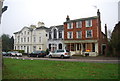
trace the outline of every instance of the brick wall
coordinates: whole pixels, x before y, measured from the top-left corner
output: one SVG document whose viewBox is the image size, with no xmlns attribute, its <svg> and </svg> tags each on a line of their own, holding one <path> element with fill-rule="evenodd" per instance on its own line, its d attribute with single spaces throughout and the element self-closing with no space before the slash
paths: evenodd
<svg viewBox="0 0 120 81">
<path fill-rule="evenodd" d="M 76 22 L 73 22 L 73 29 L 67 29 L 67 23 L 64 23 L 64 38 L 65 40 L 69 40 L 69 39 L 67 39 L 67 32 L 72 31 L 73 32 L 73 40 L 90 40 L 90 39 L 93 39 L 94 40 L 94 39 L 97 39 L 98 36 L 97 36 L 97 27 L 99 27 L 97 26 L 97 19 L 92 19 L 92 27 L 87 27 L 85 26 L 85 20 L 84 21 L 82 21 L 82 27 L 81 28 L 76 28 Z M 92 30 L 93 31 L 93 37 L 92 38 L 86 38 L 86 30 Z M 77 31 L 82 31 L 82 39 L 78 39 L 76 38 L 76 33 Z M 70 40 L 71 40 L 71 39 Z"/>
</svg>

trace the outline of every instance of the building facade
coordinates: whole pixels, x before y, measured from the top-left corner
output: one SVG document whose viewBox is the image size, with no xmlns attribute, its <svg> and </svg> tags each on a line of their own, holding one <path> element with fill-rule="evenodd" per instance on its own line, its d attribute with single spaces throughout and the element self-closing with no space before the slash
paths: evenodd
<svg viewBox="0 0 120 81">
<path fill-rule="evenodd" d="M 71 54 L 78 54 L 85 55 L 85 53 L 89 53 L 89 56 L 98 56 L 96 55 L 105 53 L 105 48 L 107 48 L 107 35 L 102 32 L 101 30 L 101 26 L 100 13 L 98 9 L 97 16 L 90 17 L 86 18 L 77 19 L 73 20 L 70 20 L 69 16 L 67 16 L 66 21 L 65 23 L 64 21 L 64 42 L 66 45 L 66 49 L 70 50 L 71 52 Z M 105 26 L 106 30 L 108 29 L 106 27 L 108 26 Z"/>
<path fill-rule="evenodd" d="M 64 30 L 63 25 L 58 25 L 60 26 L 51 26 L 47 31 L 48 37 L 48 41 L 47 46 L 50 51 L 52 51 L 60 49 L 64 49 L 65 47 L 63 42 L 64 38 Z"/>
<path fill-rule="evenodd" d="M 44 52 L 47 48 L 47 39 L 48 39 L 46 31 L 47 29 L 48 28 L 44 26 L 44 23 L 40 22 L 38 22 L 38 26 L 37 27 L 34 25 L 29 26 L 31 27 L 25 27 L 21 30 L 18 32 L 13 33 L 15 34 L 14 49 L 15 50 L 24 50 L 26 54 L 27 53 L 30 53 L 34 51 L 40 50 L 44 50 Z"/>
</svg>

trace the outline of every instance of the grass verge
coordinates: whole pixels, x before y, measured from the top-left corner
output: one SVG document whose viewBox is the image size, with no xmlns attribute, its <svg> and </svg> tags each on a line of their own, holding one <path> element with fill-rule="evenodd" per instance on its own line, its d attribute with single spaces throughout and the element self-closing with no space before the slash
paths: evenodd
<svg viewBox="0 0 120 81">
<path fill-rule="evenodd" d="M 3 75 L 3 79 L 118 79 L 118 64 L 99 63 L 90 63 L 76 62 L 72 62 L 56 61 L 40 60 L 26 60 L 18 59 L 4 58 L 4 62 Z"/>
</svg>

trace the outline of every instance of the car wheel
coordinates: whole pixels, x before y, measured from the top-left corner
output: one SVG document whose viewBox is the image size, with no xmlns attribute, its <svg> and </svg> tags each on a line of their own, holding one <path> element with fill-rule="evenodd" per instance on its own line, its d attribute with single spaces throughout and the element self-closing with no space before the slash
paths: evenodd
<svg viewBox="0 0 120 81">
<path fill-rule="evenodd" d="M 37 59 L 39 57 L 37 54 Z"/>
<path fill-rule="evenodd" d="M 52 55 L 49 55 L 49 58 L 52 58 Z"/>
<path fill-rule="evenodd" d="M 61 56 L 62 60 L 64 57 L 62 54 Z"/>
<path fill-rule="evenodd" d="M 28 57 L 31 57 L 29 54 Z"/>
</svg>

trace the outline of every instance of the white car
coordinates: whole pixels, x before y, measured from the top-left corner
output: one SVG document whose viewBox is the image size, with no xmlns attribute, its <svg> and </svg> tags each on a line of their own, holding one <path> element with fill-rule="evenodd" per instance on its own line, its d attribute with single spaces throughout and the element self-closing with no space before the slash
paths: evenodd
<svg viewBox="0 0 120 81">
<path fill-rule="evenodd" d="M 55 57 L 59 57 L 63 58 L 67 57 L 70 58 L 70 52 L 67 50 L 55 50 L 57 51 L 50 52 L 48 56 L 49 56 L 49 58 Z"/>
<path fill-rule="evenodd" d="M 17 51 L 12 51 L 11 54 L 11 56 L 22 56 L 22 53 L 20 53 Z"/>
<path fill-rule="evenodd" d="M 21 57 L 22 55 L 22 53 L 16 53 L 16 57 L 17 56 Z"/>
</svg>

